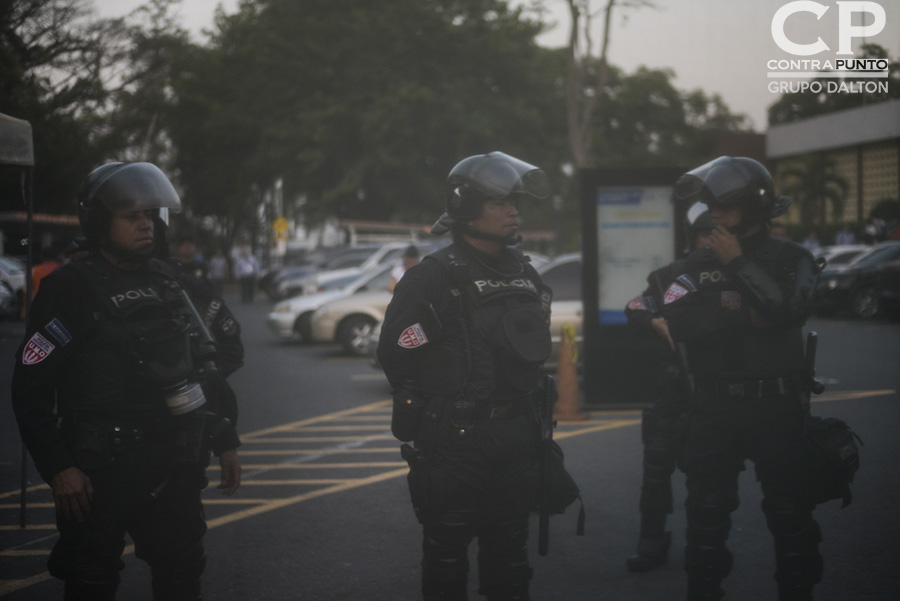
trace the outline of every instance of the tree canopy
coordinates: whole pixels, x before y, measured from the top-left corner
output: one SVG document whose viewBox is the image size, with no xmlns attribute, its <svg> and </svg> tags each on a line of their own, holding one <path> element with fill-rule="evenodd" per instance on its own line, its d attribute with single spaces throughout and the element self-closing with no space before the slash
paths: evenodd
<svg viewBox="0 0 900 601">
<path fill-rule="evenodd" d="M 567 137 L 567 50 L 541 48 L 535 41 L 543 26 L 538 13 L 511 6 L 507 0 L 392 0 L 380 3 L 349 0 L 242 0 L 235 14 L 218 12 L 208 40 L 195 44 L 174 17 L 179 0 L 152 0 L 123 22 L 86 18 L 86 0 L 13 0 L 0 16 L 0 56 L 16 59 L 0 61 L 0 90 L 19 99 L 2 110 L 31 121 L 38 136 L 66 136 L 66 142 L 47 143 L 37 158 L 60 186 L 35 190 L 40 197 L 57 199 L 56 209 L 70 213 L 78 179 L 104 160 L 147 160 L 159 164 L 182 190 L 186 221 L 216 224 L 229 243 L 279 214 L 315 221 L 330 217 L 425 222 L 434 220 L 443 208 L 445 176 L 454 164 L 466 156 L 500 149 L 544 168 L 563 195 L 568 187 L 567 167 L 573 164 Z M 745 127 L 741 116 L 732 115 L 718 96 L 675 90 L 672 71 L 641 68 L 631 75 L 609 65 L 603 88 L 588 90 L 597 96 L 591 112 L 596 165 L 682 165 L 706 158 L 716 134 Z M 46 45 L 23 21 L 25 10 L 40 10 L 55 19 L 62 38 L 83 42 L 63 61 L 38 63 L 25 60 Z M 56 79 L 44 75 L 82 63 L 90 66 Z M 550 217 L 552 203 L 545 203 L 533 214 L 535 221 Z M 59 22 L 69 11 L 81 16 Z"/>
</svg>

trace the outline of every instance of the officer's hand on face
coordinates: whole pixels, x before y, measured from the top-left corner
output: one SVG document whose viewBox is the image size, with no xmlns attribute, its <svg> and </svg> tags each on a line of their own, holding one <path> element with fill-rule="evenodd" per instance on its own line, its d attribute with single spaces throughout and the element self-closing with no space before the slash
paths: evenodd
<svg viewBox="0 0 900 601">
<path fill-rule="evenodd" d="M 221 481 L 217 488 L 221 490 L 224 495 L 231 496 L 240 487 L 241 479 L 241 466 L 236 449 L 222 452 L 219 456 L 219 461 L 221 468 Z"/>
<path fill-rule="evenodd" d="M 652 328 L 656 331 L 658 335 L 664 339 L 672 350 L 675 350 L 675 344 L 669 332 L 667 321 L 661 317 L 655 317 L 657 318 L 652 318 L 650 323 Z"/>
<path fill-rule="evenodd" d="M 79 522 L 85 521 L 90 511 L 90 503 L 92 499 L 93 491 L 90 479 L 86 474 L 76 467 L 70 467 L 54 475 L 50 483 L 53 493 L 57 516 L 61 515 L 67 520 L 75 519 Z"/>
<path fill-rule="evenodd" d="M 721 225 L 717 225 L 712 231 L 709 237 L 709 246 L 716 255 L 722 265 L 726 265 L 742 254 L 742 252 L 738 238 Z"/>
</svg>

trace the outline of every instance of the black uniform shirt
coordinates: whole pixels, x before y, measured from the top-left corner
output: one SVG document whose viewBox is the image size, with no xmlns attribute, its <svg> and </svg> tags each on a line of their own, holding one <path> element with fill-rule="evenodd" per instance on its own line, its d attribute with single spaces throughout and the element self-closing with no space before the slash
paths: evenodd
<svg viewBox="0 0 900 601">
<path fill-rule="evenodd" d="M 790 375 L 803 370 L 804 364 L 801 328 L 810 314 L 816 271 L 812 256 L 798 245 L 761 234 L 740 240 L 743 254 L 724 267 L 709 247 L 701 247 L 686 258 L 681 272 L 668 287 L 664 296 L 662 312 L 674 340 L 687 342 L 691 370 L 699 377 L 728 376 L 758 378 Z"/>
</svg>

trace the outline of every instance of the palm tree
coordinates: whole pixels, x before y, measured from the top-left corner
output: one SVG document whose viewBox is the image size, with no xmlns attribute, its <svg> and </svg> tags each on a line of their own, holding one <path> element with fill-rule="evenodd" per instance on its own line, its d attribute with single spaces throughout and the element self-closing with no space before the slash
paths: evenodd
<svg viewBox="0 0 900 601">
<path fill-rule="evenodd" d="M 833 161 L 822 154 L 808 154 L 800 158 L 798 162 L 781 171 L 781 175 L 787 182 L 783 191 L 793 198 L 800 211 L 800 219 L 803 226 L 809 230 L 817 224 L 827 223 L 827 205 L 831 203 L 832 215 L 842 216 L 849 186 L 848 182 L 837 173 Z"/>
</svg>

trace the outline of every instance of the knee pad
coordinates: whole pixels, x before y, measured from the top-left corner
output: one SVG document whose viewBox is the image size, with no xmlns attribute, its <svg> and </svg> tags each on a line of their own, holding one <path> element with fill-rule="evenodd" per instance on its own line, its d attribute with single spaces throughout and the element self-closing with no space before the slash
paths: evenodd
<svg viewBox="0 0 900 601">
<path fill-rule="evenodd" d="M 533 572 L 528 563 L 527 549 L 528 531 L 528 514 L 499 517 L 479 531 L 479 551 L 478 555 L 479 573 L 479 592 L 490 599 L 514 601 L 528 599 L 528 588 Z"/>
<path fill-rule="evenodd" d="M 696 493 L 689 493 L 688 498 L 685 504 L 689 538 L 692 531 L 707 532 L 716 537 L 712 540 L 725 540 L 730 530 L 731 522 L 730 514 L 739 506 L 739 497 L 730 491 L 707 490 Z"/>
<path fill-rule="evenodd" d="M 685 561 L 684 568 L 687 573 L 693 576 L 718 581 L 727 577 L 733 567 L 733 554 L 724 546 L 715 547 L 704 545 L 694 545 L 688 544 L 685 549 Z"/>
<path fill-rule="evenodd" d="M 465 599 L 468 573 L 468 546 L 474 536 L 474 512 L 448 512 L 424 523 L 424 531 L 422 571 L 422 593 L 426 598 L 443 599 Z"/>
<path fill-rule="evenodd" d="M 819 525 L 813 518 L 809 506 L 792 499 L 766 499 L 762 502 L 768 526 L 774 538 L 776 557 L 776 580 L 781 588 L 805 591 L 811 590 L 812 586 L 821 580 L 823 573 L 823 561 L 818 548 L 821 541 L 821 531 Z"/>
</svg>

